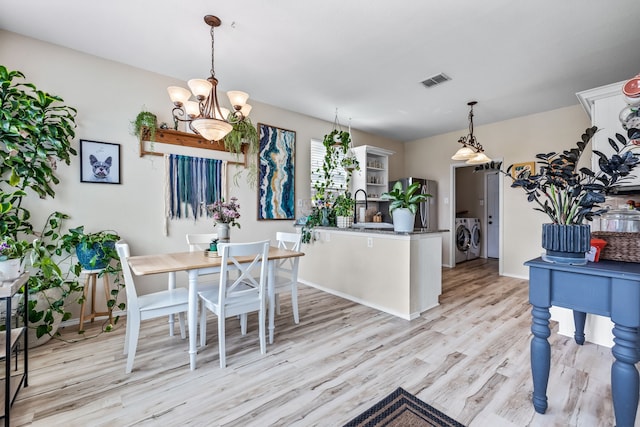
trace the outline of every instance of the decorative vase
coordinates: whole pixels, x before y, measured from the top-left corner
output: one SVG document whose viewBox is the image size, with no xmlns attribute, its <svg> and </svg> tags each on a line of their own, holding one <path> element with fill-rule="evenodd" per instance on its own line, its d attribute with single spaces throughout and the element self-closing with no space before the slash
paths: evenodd
<svg viewBox="0 0 640 427">
<path fill-rule="evenodd" d="M 76 256 L 83 269 L 88 270 L 95 270 L 104 269 L 110 261 L 104 252 L 103 247 L 107 247 L 112 249 L 115 248 L 115 242 L 105 242 L 101 243 L 96 243 L 90 246 L 85 243 L 79 243 L 76 247 Z"/>
<path fill-rule="evenodd" d="M 218 223 L 216 227 L 216 231 L 218 236 L 218 239 L 220 243 L 229 243 L 230 241 L 230 224 L 228 223 Z"/>
<path fill-rule="evenodd" d="M 393 210 L 392 215 L 393 223 L 395 232 L 401 232 L 405 233 L 414 231 L 415 214 L 411 212 L 408 208 L 397 208 Z"/>
<path fill-rule="evenodd" d="M 337 216 L 336 219 L 336 224 L 338 228 L 346 228 L 350 227 L 353 223 L 353 217 L 351 216 Z"/>
<path fill-rule="evenodd" d="M 322 208 L 321 211 L 321 226 L 326 227 L 327 227 L 330 225 L 329 216 L 329 209 L 327 208 Z"/>
<path fill-rule="evenodd" d="M 10 281 L 14 280 L 19 277 L 22 272 L 22 261 L 18 258 L 13 259 L 8 259 L 0 262 L 0 281 Z"/>
<path fill-rule="evenodd" d="M 542 257 L 545 261 L 563 264 L 570 264 L 581 265 L 587 263 L 586 254 L 590 249 L 590 243 L 591 239 L 590 226 L 585 224 L 573 225 L 543 224 L 542 231 L 542 247 L 547 251 Z"/>
</svg>

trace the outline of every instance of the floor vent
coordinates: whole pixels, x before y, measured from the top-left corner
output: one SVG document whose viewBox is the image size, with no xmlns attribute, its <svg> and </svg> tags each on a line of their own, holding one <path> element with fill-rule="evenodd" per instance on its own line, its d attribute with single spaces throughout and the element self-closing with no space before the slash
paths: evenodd
<svg viewBox="0 0 640 427">
<path fill-rule="evenodd" d="M 445 82 L 452 79 L 450 77 L 443 73 L 442 73 L 435 75 L 421 82 L 425 87 L 430 88 Z"/>
</svg>

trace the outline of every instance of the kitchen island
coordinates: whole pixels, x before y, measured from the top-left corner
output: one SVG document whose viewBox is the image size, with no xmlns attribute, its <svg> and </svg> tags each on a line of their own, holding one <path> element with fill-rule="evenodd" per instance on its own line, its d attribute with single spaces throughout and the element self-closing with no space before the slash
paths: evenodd
<svg viewBox="0 0 640 427">
<path fill-rule="evenodd" d="M 440 304 L 438 299 L 442 289 L 441 277 L 442 257 L 442 233 L 449 230 L 427 231 L 417 230 L 411 233 L 397 233 L 387 229 L 316 227 L 313 232 L 315 239 L 313 243 L 305 244 L 302 251 L 307 255 L 300 260 L 298 277 L 300 282 L 327 292 L 408 320 L 419 317 L 421 313 Z"/>
</svg>

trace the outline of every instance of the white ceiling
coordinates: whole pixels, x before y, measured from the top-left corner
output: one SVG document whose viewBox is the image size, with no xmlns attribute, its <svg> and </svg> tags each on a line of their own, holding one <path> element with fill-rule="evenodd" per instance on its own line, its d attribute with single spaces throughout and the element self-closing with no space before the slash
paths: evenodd
<svg viewBox="0 0 640 427">
<path fill-rule="evenodd" d="M 246 0 L 225 1 L 129 0 L 1 0 L 0 5 L 0 28 L 183 80 L 208 77 L 211 63 L 209 27 L 202 20 L 207 13 L 219 16 L 223 24 L 215 32 L 215 69 L 222 90 L 245 90 L 255 100 L 332 122 L 337 107 L 341 124 L 346 126 L 352 118 L 352 127 L 402 141 L 407 141 L 467 127 L 468 101 L 477 100 L 474 122 L 479 125 L 576 104 L 578 91 L 631 78 L 640 72 L 640 0 L 542 0 L 525 2 L 509 0 Z M 428 90 L 419 82 L 442 71 L 453 79 Z"/>
</svg>

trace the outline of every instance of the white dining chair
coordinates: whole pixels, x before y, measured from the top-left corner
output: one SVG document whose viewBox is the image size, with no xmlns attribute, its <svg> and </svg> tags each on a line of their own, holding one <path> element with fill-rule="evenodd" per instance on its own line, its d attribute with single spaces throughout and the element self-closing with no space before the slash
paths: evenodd
<svg viewBox="0 0 640 427">
<path fill-rule="evenodd" d="M 130 373 L 132 370 L 138 342 L 141 321 L 162 316 L 178 314 L 182 339 L 186 338 L 184 313 L 188 311 L 188 291 L 184 288 L 171 289 L 138 296 L 132 274 L 127 260 L 130 256 L 129 244 L 120 240 L 116 245 L 116 249 L 119 256 L 125 283 L 127 302 L 126 330 L 124 348 L 124 352 L 127 356 L 126 373 Z"/>
<path fill-rule="evenodd" d="M 274 286 L 276 302 L 276 312 L 280 315 L 280 303 L 279 294 L 289 292 L 291 295 L 291 299 L 294 322 L 299 324 L 299 317 L 297 291 L 298 277 L 298 268 L 300 257 L 292 257 L 276 261 L 275 268 L 275 279 Z M 302 234 L 298 233 L 277 232 L 276 237 L 278 248 L 296 251 L 300 251 L 301 241 Z"/>
<path fill-rule="evenodd" d="M 210 244 L 212 240 L 217 239 L 218 235 L 215 233 L 205 233 L 201 234 L 186 234 L 186 240 L 189 247 L 189 252 L 202 251 L 209 249 Z"/>
<path fill-rule="evenodd" d="M 204 234 L 186 234 L 186 240 L 189 247 L 189 251 L 192 252 L 204 251 L 208 249 L 212 240 L 217 239 L 217 233 L 206 233 Z M 201 290 L 217 285 L 219 282 L 219 277 L 217 273 L 202 275 L 198 276 L 198 289 Z"/>
<path fill-rule="evenodd" d="M 220 280 L 216 288 L 198 292 L 199 298 L 202 302 L 200 323 L 201 345 L 206 345 L 207 310 L 212 311 L 218 317 L 218 334 L 220 367 L 224 368 L 226 364 L 225 333 L 225 321 L 228 317 L 240 315 L 242 335 L 246 335 L 247 327 L 247 314 L 258 311 L 259 323 L 259 337 L 261 354 L 265 354 L 266 348 L 265 320 L 266 316 L 266 293 L 269 244 L 269 240 L 249 243 L 232 243 L 219 245 L 218 250 L 222 257 L 221 262 Z M 231 278 L 229 274 L 230 269 L 238 272 L 237 278 Z M 238 261 L 240 257 L 249 257 L 242 262 Z"/>
</svg>

